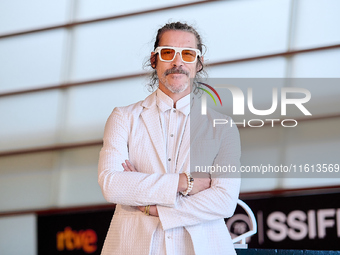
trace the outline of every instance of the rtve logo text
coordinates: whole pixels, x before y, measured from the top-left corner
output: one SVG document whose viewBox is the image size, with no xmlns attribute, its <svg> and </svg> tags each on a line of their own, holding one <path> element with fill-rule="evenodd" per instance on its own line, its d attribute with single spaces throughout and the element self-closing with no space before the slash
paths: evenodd
<svg viewBox="0 0 340 255">
<path fill-rule="evenodd" d="M 281 116 L 287 115 L 287 105 L 294 105 L 305 115 L 312 115 L 303 104 L 307 103 L 311 98 L 311 93 L 307 89 L 294 87 L 283 87 L 280 92 L 281 96 L 280 100 L 281 102 Z M 244 118 L 242 122 L 230 122 L 226 119 L 213 119 L 213 128 L 217 125 L 224 125 L 228 124 L 232 127 L 234 125 L 239 125 L 253 127 L 262 127 L 267 122 L 271 123 L 271 127 L 273 127 L 279 122 L 284 127 L 295 127 L 299 123 L 294 119 L 264 119 L 266 120 L 258 119 L 251 119 L 247 121 Z M 253 102 L 253 92 L 252 88 L 247 88 L 247 105 L 250 112 L 258 116 L 266 116 L 275 112 L 278 106 L 278 88 L 272 88 L 272 104 L 269 109 L 261 110 L 255 108 Z M 215 88 L 220 88 L 227 89 L 231 92 L 233 100 L 233 115 L 244 115 L 245 109 L 245 97 L 241 89 L 232 85 L 216 85 Z M 207 115 L 207 98 L 204 92 L 201 99 L 201 115 Z M 302 94 L 304 97 L 296 99 L 287 98 L 287 94 L 294 93 Z M 215 93 L 219 100 L 222 107 L 222 102 L 218 94 L 215 89 L 208 85 L 203 83 L 199 83 L 211 89 Z M 211 93 L 208 93 L 207 89 L 202 89 L 212 97 L 216 105 L 216 101 Z"/>
<path fill-rule="evenodd" d="M 81 249 L 86 253 L 90 254 L 95 252 L 97 249 L 97 235 L 95 231 L 91 229 L 76 231 L 71 229 L 73 228 L 70 227 L 65 227 L 64 231 L 61 231 L 57 233 L 56 238 L 56 247 L 58 251 L 62 251 L 67 250 L 65 251 L 81 250 Z"/>
</svg>

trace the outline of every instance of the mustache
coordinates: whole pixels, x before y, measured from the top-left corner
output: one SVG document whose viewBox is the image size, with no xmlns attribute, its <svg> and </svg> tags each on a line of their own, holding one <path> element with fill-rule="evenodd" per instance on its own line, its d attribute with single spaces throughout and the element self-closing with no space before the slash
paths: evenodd
<svg viewBox="0 0 340 255">
<path fill-rule="evenodd" d="M 164 73 L 165 77 L 166 76 L 169 74 L 184 74 L 188 76 L 189 76 L 189 73 L 181 68 L 174 67 L 170 69 L 167 69 Z"/>
</svg>

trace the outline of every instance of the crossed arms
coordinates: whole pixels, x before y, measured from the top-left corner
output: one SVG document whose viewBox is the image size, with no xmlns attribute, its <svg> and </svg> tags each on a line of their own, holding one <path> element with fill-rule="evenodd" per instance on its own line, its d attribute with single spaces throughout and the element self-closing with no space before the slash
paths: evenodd
<svg viewBox="0 0 340 255">
<path fill-rule="evenodd" d="M 188 194 L 189 195 L 193 195 L 197 193 L 206 189 L 210 188 L 211 182 L 210 175 L 206 174 L 207 177 L 202 177 L 198 178 L 195 180 L 195 184 L 193 188 Z M 180 173 L 182 174 L 179 174 L 179 180 L 178 185 L 177 192 L 184 192 L 188 187 L 187 177 L 184 173 Z M 125 163 L 122 163 L 123 169 L 124 167 L 124 172 L 138 172 L 129 160 L 125 160 Z M 150 216 L 154 216 L 159 217 L 157 207 L 156 205 L 151 205 L 149 211 Z M 145 207 L 143 206 L 137 206 L 138 209 L 143 212 L 145 211 Z"/>
<path fill-rule="evenodd" d="M 186 190 L 187 186 L 187 177 L 183 174 L 173 173 L 163 173 L 150 170 L 154 165 L 160 165 L 158 158 L 154 157 L 150 158 L 150 152 L 155 148 L 149 147 L 139 151 L 135 148 L 128 147 L 129 136 L 131 131 L 129 124 L 132 121 L 127 117 L 131 113 L 122 109 L 116 108 L 109 118 L 105 128 L 104 137 L 104 145 L 100 153 L 100 157 L 98 171 L 98 181 L 100 185 L 104 196 L 106 200 L 113 203 L 139 207 L 140 210 L 144 210 L 144 206 L 149 205 L 153 205 L 150 209 L 151 214 L 160 218 L 164 230 L 176 227 L 192 225 L 198 224 L 207 221 L 230 217 L 233 213 L 236 206 L 239 191 L 240 179 L 234 178 L 195 178 L 194 189 L 189 196 L 183 197 L 177 192 Z M 214 160 L 221 165 L 227 162 L 233 164 L 239 164 L 240 152 L 239 138 L 237 129 L 228 131 L 228 136 L 221 141 L 221 147 L 219 153 Z M 131 161 L 130 154 L 134 155 L 138 154 L 138 166 L 134 169 L 131 163 L 130 166 L 125 160 Z M 132 161 L 136 167 L 136 158 L 132 159 Z M 131 150 L 135 150 L 139 153 L 131 153 Z"/>
</svg>

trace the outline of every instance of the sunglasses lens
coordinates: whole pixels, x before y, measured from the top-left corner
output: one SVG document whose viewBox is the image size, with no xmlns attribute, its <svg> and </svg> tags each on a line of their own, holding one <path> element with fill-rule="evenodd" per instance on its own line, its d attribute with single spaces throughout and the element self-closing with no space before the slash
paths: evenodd
<svg viewBox="0 0 340 255">
<path fill-rule="evenodd" d="M 161 50 L 161 58 L 164 60 L 171 60 L 173 59 L 175 54 L 175 50 L 173 49 L 165 49 L 167 48 Z"/>
<path fill-rule="evenodd" d="M 183 50 L 182 53 L 182 57 L 183 61 L 190 62 L 194 62 L 196 58 L 196 51 L 192 50 Z"/>
<path fill-rule="evenodd" d="M 162 50 L 161 48 L 160 54 L 161 60 L 166 61 L 172 61 L 174 58 L 176 53 L 175 49 L 167 48 L 163 48 Z M 184 49 L 186 50 L 182 50 L 181 54 L 182 56 L 182 60 L 186 62 L 194 62 L 196 59 L 196 55 L 197 55 L 196 51 L 188 49 Z"/>
</svg>

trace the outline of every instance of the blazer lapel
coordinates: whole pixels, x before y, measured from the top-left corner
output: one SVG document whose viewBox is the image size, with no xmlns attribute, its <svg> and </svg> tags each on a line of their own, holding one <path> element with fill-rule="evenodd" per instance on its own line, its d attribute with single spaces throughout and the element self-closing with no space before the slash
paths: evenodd
<svg viewBox="0 0 340 255">
<path fill-rule="evenodd" d="M 198 99 L 194 97 L 193 101 L 190 103 L 192 103 L 189 116 L 186 125 L 181 145 L 179 149 L 179 154 L 176 169 L 176 173 L 179 173 L 180 171 L 183 167 L 186 160 L 191 160 L 186 158 L 190 156 L 190 147 L 194 144 L 197 139 L 200 139 L 200 135 L 199 133 L 202 125 L 206 125 L 206 121 L 205 123 L 202 118 L 199 106 L 199 101 Z"/>
<path fill-rule="evenodd" d="M 143 106 L 145 107 L 142 112 L 141 115 L 153 144 L 163 168 L 162 172 L 166 173 L 166 160 L 165 145 L 161 126 L 158 109 L 156 103 L 155 93 L 153 93 L 143 102 Z"/>
<path fill-rule="evenodd" d="M 190 114 L 187 121 L 184 132 L 179 150 L 177 163 L 176 166 L 176 173 L 180 173 L 180 169 L 182 169 L 185 162 L 188 156 L 189 158 L 190 154 Z"/>
</svg>

